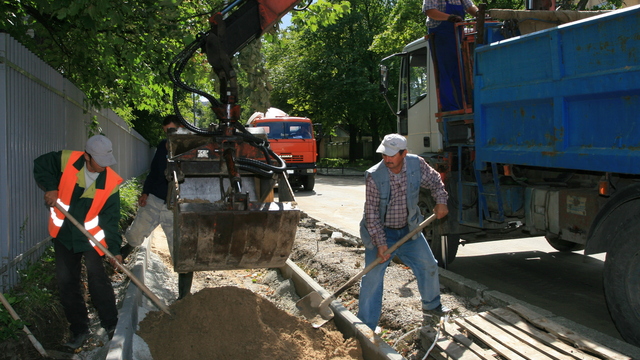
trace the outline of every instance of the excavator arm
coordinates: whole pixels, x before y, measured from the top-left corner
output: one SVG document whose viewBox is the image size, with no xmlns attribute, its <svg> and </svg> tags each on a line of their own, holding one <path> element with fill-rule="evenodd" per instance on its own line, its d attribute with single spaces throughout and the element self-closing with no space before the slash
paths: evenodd
<svg viewBox="0 0 640 360">
<path fill-rule="evenodd" d="M 302 0 L 237 0 L 209 18 L 210 30 L 202 34 L 172 61 L 169 71 L 171 79 L 176 88 L 196 93 L 208 99 L 217 118 L 222 122 L 236 122 L 240 117 L 240 108 L 238 104 L 238 98 L 237 77 L 231 61 L 234 55 L 252 41 L 260 37 Z M 211 95 L 190 87 L 180 80 L 180 75 L 187 62 L 197 50 L 202 50 L 206 55 L 209 63 L 220 80 L 220 100 Z M 174 109 L 181 118 L 176 102 L 176 94 L 174 89 Z M 199 133 L 210 133 L 201 129 L 194 129 L 189 129 Z"/>
<path fill-rule="evenodd" d="M 246 128 L 241 124 L 236 73 L 232 65 L 232 57 L 251 41 L 257 39 L 302 0 L 239 0 L 209 18 L 210 29 L 200 35 L 173 59 L 169 68 L 169 74 L 174 86 L 173 104 L 175 113 L 188 131 L 181 129 L 168 135 L 167 178 L 170 184 L 166 204 L 173 211 L 174 221 L 173 240 L 170 247 L 174 270 L 179 273 L 179 299 L 190 292 L 193 271 L 262 268 L 282 267 L 291 252 L 300 214 L 294 203 L 295 199 L 286 174 L 286 163 L 271 149 L 264 128 Z M 191 58 L 198 51 L 204 52 L 220 82 L 220 98 L 191 87 L 181 80 L 181 74 Z M 181 116 L 178 104 L 178 91 L 192 92 L 208 99 L 220 123 L 203 129 L 188 122 Z M 273 190 L 277 183 L 278 189 L 277 202 Z"/>
</svg>

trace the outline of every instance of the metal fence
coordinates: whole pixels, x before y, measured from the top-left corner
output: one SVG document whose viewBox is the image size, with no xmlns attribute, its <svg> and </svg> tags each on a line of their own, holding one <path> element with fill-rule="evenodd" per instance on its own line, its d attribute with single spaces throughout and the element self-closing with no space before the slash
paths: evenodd
<svg viewBox="0 0 640 360">
<path fill-rule="evenodd" d="M 330 158 L 341 158 L 348 159 L 350 156 L 350 142 L 329 142 L 324 144 L 325 148 L 324 155 L 323 157 Z M 365 140 L 357 144 L 356 153 L 354 156 L 356 158 L 371 158 L 373 154 L 371 140 Z"/>
<path fill-rule="evenodd" d="M 66 149 L 83 151 L 90 124 L 96 120 L 102 131 L 113 143 L 115 156 L 118 162 L 113 168 L 125 179 L 140 175 L 148 168 L 153 152 L 147 141 L 110 110 L 97 111 L 86 107 L 84 94 L 70 82 L 7 34 L 0 33 L 0 281 L 0 291 L 6 291 L 19 281 L 18 270 L 24 268 L 29 262 L 37 260 L 50 242 L 47 230 L 48 209 L 44 206 L 43 191 L 38 188 L 33 178 L 33 160 L 38 156 L 47 152 Z"/>
</svg>

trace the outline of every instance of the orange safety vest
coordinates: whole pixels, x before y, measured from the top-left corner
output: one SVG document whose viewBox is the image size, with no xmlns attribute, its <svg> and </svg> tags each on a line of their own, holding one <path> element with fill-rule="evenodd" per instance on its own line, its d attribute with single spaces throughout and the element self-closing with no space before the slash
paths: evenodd
<svg viewBox="0 0 640 360">
<path fill-rule="evenodd" d="M 104 231 L 99 226 L 99 214 L 104 205 L 112 192 L 123 180 L 118 174 L 109 167 L 106 167 L 106 174 L 105 189 L 97 189 L 91 205 L 85 218 L 84 225 L 85 229 L 92 235 L 106 248 L 107 245 Z M 65 160 L 65 151 L 63 151 L 62 166 L 64 170 L 58 186 L 58 197 L 57 201 L 64 209 L 68 211 L 75 186 L 77 182 L 77 173 L 80 171 L 74 166 L 75 162 L 85 153 L 78 151 L 72 151 L 69 157 Z M 55 207 L 50 207 L 51 215 L 49 221 L 49 233 L 54 239 L 58 234 L 60 229 L 64 221 L 65 216 Z M 104 252 L 100 250 L 94 242 L 89 239 L 90 242 L 99 255 L 103 256 Z"/>
</svg>

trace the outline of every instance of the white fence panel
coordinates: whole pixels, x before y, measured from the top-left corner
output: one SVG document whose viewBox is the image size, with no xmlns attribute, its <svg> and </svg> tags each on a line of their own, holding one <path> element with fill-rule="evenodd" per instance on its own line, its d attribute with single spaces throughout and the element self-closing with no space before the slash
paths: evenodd
<svg viewBox="0 0 640 360">
<path fill-rule="evenodd" d="M 83 93 L 70 82 L 8 35 L 0 32 L 0 291 L 6 291 L 19 281 L 17 271 L 38 258 L 50 241 L 47 231 L 47 219 L 48 211 L 43 202 L 43 191 L 38 188 L 33 178 L 33 160 L 38 156 L 47 152 L 65 149 L 83 150 L 88 134 L 88 127 L 94 118 L 99 123 L 103 133 L 113 142 L 115 155 L 118 162 L 113 168 L 125 179 L 140 175 L 147 170 L 153 153 L 147 141 L 110 110 L 96 111 L 85 106 Z"/>
</svg>

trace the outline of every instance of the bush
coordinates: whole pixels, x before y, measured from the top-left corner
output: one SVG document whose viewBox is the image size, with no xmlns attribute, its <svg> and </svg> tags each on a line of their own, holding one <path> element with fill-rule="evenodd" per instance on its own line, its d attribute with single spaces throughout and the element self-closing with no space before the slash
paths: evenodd
<svg viewBox="0 0 640 360">
<path fill-rule="evenodd" d="M 10 313 L 4 308 L 0 308 L 0 342 L 12 338 L 18 338 L 18 332 L 22 329 L 25 324 L 22 320 L 14 320 Z M 7 294 L 3 294 L 8 303 L 13 307 L 17 300 L 17 298 Z"/>
<path fill-rule="evenodd" d="M 47 325 L 53 318 L 62 333 L 66 326 L 66 321 L 60 304 L 58 300 L 58 292 L 55 277 L 55 260 L 53 246 L 49 246 L 37 262 L 29 265 L 23 270 L 19 270 L 20 280 L 18 284 L 6 294 L 6 298 L 20 317 L 20 321 L 15 321 L 3 307 L 0 313 L 0 342 L 13 338 L 17 338 L 18 334 L 22 334 L 22 329 L 26 324 L 32 332 L 37 333 L 39 329 L 51 327 Z"/>
<path fill-rule="evenodd" d="M 350 162 L 346 159 L 338 158 L 322 158 L 317 163 L 317 167 L 326 168 L 341 168 Z"/>
<path fill-rule="evenodd" d="M 138 207 L 137 202 L 142 190 L 143 178 L 147 176 L 144 174 L 143 176 L 131 178 L 122 184 L 120 188 L 120 219 L 119 226 L 121 232 L 124 232 L 132 222 L 137 212 Z"/>
<path fill-rule="evenodd" d="M 322 158 L 317 163 L 317 168 L 352 168 L 358 170 L 366 170 L 376 163 L 378 161 L 374 161 L 366 159 L 358 159 L 353 162 L 349 162 L 347 159 L 337 158 Z"/>
</svg>

